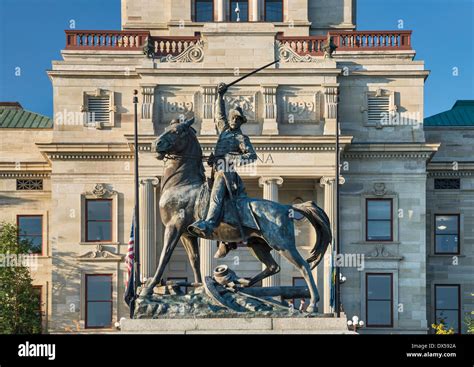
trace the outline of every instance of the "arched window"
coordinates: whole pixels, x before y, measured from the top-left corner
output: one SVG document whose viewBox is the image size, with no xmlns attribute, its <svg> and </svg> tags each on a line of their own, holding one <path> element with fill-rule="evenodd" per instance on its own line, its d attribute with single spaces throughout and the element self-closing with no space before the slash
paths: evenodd
<svg viewBox="0 0 474 367">
<path fill-rule="evenodd" d="M 229 18 L 231 22 L 238 22 L 236 21 L 244 22 L 248 22 L 249 20 L 249 4 L 248 0 L 231 0 L 229 1 L 230 7 L 230 16 Z M 238 12 L 236 11 L 238 8 Z"/>
<path fill-rule="evenodd" d="M 194 21 L 197 22 L 213 22 L 214 20 L 214 1 L 212 0 L 194 0 Z"/>
<path fill-rule="evenodd" d="M 283 0 L 265 0 L 264 13 L 264 15 L 265 21 L 270 22 L 283 22 Z"/>
</svg>

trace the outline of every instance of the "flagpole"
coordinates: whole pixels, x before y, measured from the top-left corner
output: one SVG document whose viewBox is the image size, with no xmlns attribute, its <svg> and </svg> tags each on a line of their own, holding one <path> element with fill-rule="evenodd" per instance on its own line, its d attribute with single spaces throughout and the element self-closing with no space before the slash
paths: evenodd
<svg viewBox="0 0 474 367">
<path fill-rule="evenodd" d="M 336 183 L 335 217 L 336 222 L 335 229 L 335 255 L 337 256 L 340 251 L 340 213 L 339 209 L 340 181 L 340 136 L 339 111 L 337 111 L 336 116 Z M 335 284 L 335 303 L 336 313 L 337 317 L 340 317 L 340 304 L 341 300 L 340 297 L 340 268 L 336 265 Z M 337 100 L 336 108 L 339 109 L 339 101 Z M 339 90 L 338 90 L 336 98 L 339 99 Z"/>
<path fill-rule="evenodd" d="M 134 90 L 133 102 L 134 106 L 134 182 L 135 194 L 134 219 L 135 223 L 134 234 L 134 273 L 135 275 L 134 280 L 135 296 L 137 293 L 137 288 L 141 285 L 140 266 L 140 236 L 139 205 L 139 158 L 138 135 L 138 91 Z"/>
</svg>

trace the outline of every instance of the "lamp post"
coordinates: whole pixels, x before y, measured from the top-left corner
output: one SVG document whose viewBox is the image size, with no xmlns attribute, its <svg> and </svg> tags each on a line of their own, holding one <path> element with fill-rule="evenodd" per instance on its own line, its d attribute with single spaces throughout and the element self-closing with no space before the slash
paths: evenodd
<svg viewBox="0 0 474 367">
<path fill-rule="evenodd" d="M 358 316 L 353 316 L 352 320 L 348 320 L 347 323 L 347 324 L 350 330 L 352 326 L 352 328 L 354 332 L 357 332 L 357 328 L 358 329 L 362 328 L 365 324 L 364 321 L 360 320 L 359 320 Z"/>
</svg>

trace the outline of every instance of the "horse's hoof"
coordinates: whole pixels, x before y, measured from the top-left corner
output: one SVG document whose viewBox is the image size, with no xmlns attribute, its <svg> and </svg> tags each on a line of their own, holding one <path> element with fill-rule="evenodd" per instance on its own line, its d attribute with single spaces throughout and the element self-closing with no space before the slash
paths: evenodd
<svg viewBox="0 0 474 367">
<path fill-rule="evenodd" d="M 139 295 L 141 297 L 145 297 L 153 295 L 153 291 L 154 287 L 152 287 L 146 286 L 145 288 L 144 286 Z"/>
<path fill-rule="evenodd" d="M 305 312 L 309 314 L 316 313 L 317 311 L 317 307 L 314 305 L 308 305 L 308 306 L 305 311 Z"/>
</svg>

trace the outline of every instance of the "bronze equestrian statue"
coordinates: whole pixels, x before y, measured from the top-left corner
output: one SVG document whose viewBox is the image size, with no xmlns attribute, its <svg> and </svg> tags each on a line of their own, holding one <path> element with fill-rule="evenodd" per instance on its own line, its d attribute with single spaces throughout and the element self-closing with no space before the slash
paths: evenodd
<svg viewBox="0 0 474 367">
<path fill-rule="evenodd" d="M 242 182 L 235 169 L 217 168 L 219 162 L 227 164 L 229 155 L 241 155 L 245 164 L 257 158 L 249 139 L 240 130 L 240 125 L 246 121 L 241 109 L 230 110 L 229 119 L 225 119 L 224 95 L 229 87 L 221 83 L 218 88 L 219 97 L 216 103 L 216 124 L 220 134 L 216 149 L 209 162 L 215 168 L 214 186 L 212 190 L 206 178 L 202 158 L 202 150 L 195 131 L 192 127 L 194 118 L 183 122 L 173 121 L 167 131 L 158 137 L 154 145 L 159 160 L 167 159 L 161 186 L 161 195 L 159 203 L 160 213 L 165 229 L 163 248 L 155 275 L 143 287 L 141 295 L 150 295 L 157 284 L 161 282 L 164 271 L 177 244 L 181 240 L 189 258 L 196 283 L 202 283 L 200 269 L 199 244 L 197 235 L 210 239 L 220 241 L 225 244 L 243 242 L 247 245 L 254 256 L 265 265 L 265 269 L 249 280 L 247 286 L 251 286 L 263 279 L 279 272 L 280 268 L 271 255 L 271 250 L 275 250 L 295 266 L 300 271 L 308 286 L 311 296 L 306 312 L 313 312 L 319 299 L 318 291 L 311 271 L 319 264 L 332 238 L 329 220 L 325 212 L 312 201 L 293 205 L 286 205 L 266 200 L 250 198 L 246 195 Z M 317 240 L 310 252 L 310 256 L 306 261 L 297 250 L 295 241 L 294 220 L 305 216 L 315 229 L 317 234 Z"/>
<path fill-rule="evenodd" d="M 219 224 L 225 196 L 231 193 L 233 202 L 235 197 L 246 196 L 245 188 L 241 179 L 235 170 L 235 156 L 239 157 L 238 165 L 253 163 L 257 159 L 257 155 L 248 137 L 241 132 L 241 125 L 247 122 L 242 110 L 239 106 L 229 111 L 229 118 L 228 120 L 225 111 L 225 103 L 224 96 L 228 88 L 226 84 L 220 83 L 218 87 L 218 99 L 216 103 L 215 114 L 215 121 L 219 136 L 215 149 L 207 163 L 213 167 L 212 174 L 212 188 L 208 212 L 205 220 L 199 220 L 188 227 L 188 231 L 197 236 L 203 238 L 211 238 L 214 231 Z M 215 255 L 216 258 L 220 258 L 225 257 L 230 249 L 235 248 L 237 244 L 220 242 L 218 250 Z M 244 236 L 243 230 L 241 233 Z"/>
</svg>

